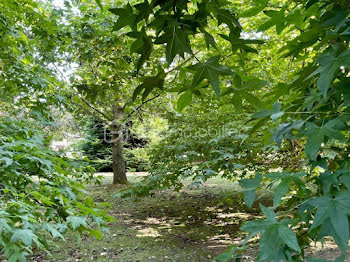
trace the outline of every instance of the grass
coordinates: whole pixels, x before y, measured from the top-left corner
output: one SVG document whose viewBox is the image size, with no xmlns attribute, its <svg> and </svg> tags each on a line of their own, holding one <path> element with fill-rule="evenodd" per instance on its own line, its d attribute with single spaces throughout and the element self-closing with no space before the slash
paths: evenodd
<svg viewBox="0 0 350 262">
<path fill-rule="evenodd" d="M 122 199 L 114 198 L 113 195 L 126 186 L 116 186 L 110 185 L 111 175 L 106 175 L 102 186 L 92 186 L 88 188 L 96 202 L 110 202 L 109 214 L 118 220 L 109 225 L 110 233 L 104 235 L 102 240 L 97 240 L 92 237 L 83 236 L 79 243 L 74 235 L 68 235 L 67 241 L 58 241 L 51 251 L 52 257 L 42 253 L 37 254 L 30 259 L 34 261 L 115 261 L 122 262 L 153 261 L 165 262 L 176 261 L 180 262 L 187 261 L 196 262 L 215 261 L 216 256 L 227 249 L 231 245 L 239 242 L 246 236 L 239 229 L 243 222 L 260 216 L 258 205 L 254 205 L 252 209 L 246 209 L 240 194 L 236 194 L 239 188 L 235 183 L 219 178 L 210 179 L 206 184 L 199 188 L 189 188 L 190 183 L 186 182 L 186 187 L 179 192 L 168 190 L 158 192 L 154 196 L 144 198 L 137 202 L 129 199 Z M 320 251 L 316 248 L 309 253 L 317 253 L 327 259 L 337 255 L 336 249 L 331 245 L 328 251 Z M 255 250 L 248 250 L 245 261 L 254 261 Z M 266 205 L 271 205 L 271 195 L 259 199 Z M 133 183 L 140 179 L 140 175 L 131 175 L 128 180 Z"/>
</svg>

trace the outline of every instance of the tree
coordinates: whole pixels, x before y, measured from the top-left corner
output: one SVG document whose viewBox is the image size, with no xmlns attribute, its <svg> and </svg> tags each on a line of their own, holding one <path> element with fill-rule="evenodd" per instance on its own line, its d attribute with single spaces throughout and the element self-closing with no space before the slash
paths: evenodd
<svg viewBox="0 0 350 262">
<path fill-rule="evenodd" d="M 91 117 L 88 121 L 87 126 L 86 124 L 87 133 L 84 139 L 80 145 L 79 143 L 79 149 L 83 152 L 84 156 L 86 156 L 91 160 L 91 164 L 97 172 L 109 172 L 113 171 L 111 148 L 110 144 L 105 141 L 105 136 L 107 136 L 107 139 L 110 140 L 110 133 L 105 128 L 103 123 Z"/>
<path fill-rule="evenodd" d="M 90 117 L 86 126 L 84 129 L 87 129 L 83 140 L 78 145 L 78 149 L 83 152 L 84 156 L 88 157 L 90 165 L 98 172 L 112 172 L 113 170 L 112 153 L 110 144 L 106 142 L 111 140 L 110 130 L 106 129 L 104 123 L 94 117 Z M 131 131 L 131 122 L 126 123 L 128 129 L 126 134 L 127 140 L 123 147 L 127 170 L 145 171 L 145 167 L 147 164 L 147 160 L 142 152 L 146 151 L 146 147 L 150 141 L 148 138 L 141 137 L 137 134 Z M 140 123 L 138 126 L 142 126 Z M 141 153 L 139 157 L 139 153 Z"/>
<path fill-rule="evenodd" d="M 113 30 L 113 21 L 112 14 L 96 11 L 95 6 L 90 3 L 80 4 L 79 8 L 83 10 L 82 17 L 74 15 L 69 19 L 71 24 L 67 27 L 72 29 L 72 44 L 70 47 L 69 60 L 79 65 L 70 80 L 72 88 L 72 100 L 78 108 L 97 118 L 99 121 L 104 123 L 106 129 L 111 130 L 111 140 L 106 142 L 111 145 L 114 178 L 113 183 L 127 183 L 125 159 L 123 148 L 125 132 L 128 132 L 126 123 L 131 123 L 135 113 L 139 114 L 140 109 L 146 104 L 156 99 L 160 95 L 158 94 L 147 100 L 144 99 L 138 107 L 132 107 L 132 101 L 136 98 L 131 95 L 133 90 L 138 82 L 137 74 L 144 74 L 149 68 L 139 68 L 137 73 L 130 64 L 135 59 L 130 53 L 129 49 L 134 48 L 129 40 Z M 159 69 L 158 76 L 161 82 L 164 77 L 162 69 Z"/>
<path fill-rule="evenodd" d="M 84 231 L 100 239 L 102 230 L 106 230 L 106 222 L 114 220 L 100 210 L 100 206 L 94 203 L 91 198 L 87 197 L 83 183 L 97 182 L 90 170 L 86 170 L 84 166 L 77 167 L 75 161 L 64 157 L 50 149 L 51 135 L 48 129 L 53 124 L 51 114 L 50 107 L 62 109 L 68 104 L 63 96 L 66 90 L 60 80 L 56 76 L 51 67 L 56 53 L 61 45 L 66 39 L 59 37 L 59 26 L 62 22 L 60 12 L 42 2 L 22 0 L 18 1 L 6 0 L 0 2 L 0 65 L 1 69 L 0 76 L 0 205 L 0 240 L 1 254 L 9 261 L 26 261 L 26 256 L 32 254 L 34 250 L 47 250 L 50 242 L 48 236 L 64 239 L 64 234 L 69 231 L 76 231 L 80 236 Z"/>
</svg>

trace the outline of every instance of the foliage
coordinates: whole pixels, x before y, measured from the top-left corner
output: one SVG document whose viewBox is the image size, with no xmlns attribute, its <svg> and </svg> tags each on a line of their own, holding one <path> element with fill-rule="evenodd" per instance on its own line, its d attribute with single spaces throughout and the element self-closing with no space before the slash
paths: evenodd
<svg viewBox="0 0 350 262">
<path fill-rule="evenodd" d="M 87 198 L 83 183 L 95 181 L 92 173 L 88 173 L 70 160 L 65 160 L 47 147 L 47 140 L 44 133 L 35 127 L 35 123 L 9 118 L 2 118 L 0 126 L 0 171 L 1 175 L 0 186 L 0 203 L 1 207 L 0 216 L 0 243 L 5 256 L 10 261 L 26 261 L 25 257 L 32 253 L 34 249 L 47 249 L 50 241 L 47 237 L 49 233 L 54 238 L 64 239 L 64 234 L 69 230 L 73 230 L 81 234 L 87 231 L 90 235 L 100 238 L 102 233 L 98 230 L 106 230 L 106 222 L 112 219 L 98 209 L 98 205 L 94 204 L 91 198 Z"/>
<path fill-rule="evenodd" d="M 157 188 L 173 186 L 181 188 L 180 177 L 192 176 L 196 184 L 218 174 L 239 180 L 247 206 L 252 206 L 256 197 L 256 191 L 267 186 L 274 189 L 273 207 L 259 206 L 265 218 L 248 222 L 241 229 L 250 232 L 249 238 L 225 254 L 238 259 L 253 236 L 258 235 L 260 250 L 256 261 L 302 261 L 306 259 L 304 250 L 313 242 L 331 236 L 343 254 L 337 261 L 344 260 L 349 238 L 349 145 L 350 102 L 349 98 L 350 54 L 349 44 L 350 20 L 350 7 L 347 0 L 287 0 L 242 1 L 206 0 L 133 1 L 123 5 L 112 5 L 108 2 L 97 1 L 98 11 L 92 1 L 72 2 L 80 10 L 76 13 L 67 1 L 65 9 L 55 9 L 50 4 L 24 0 L 5 0 L 0 3 L 0 70 L 1 110 L 9 114 L 30 113 L 35 119 L 50 120 L 49 106 L 64 107 L 72 102 L 77 115 L 85 111 L 106 121 L 115 120 L 122 121 L 133 115 L 142 120 L 141 107 L 166 92 L 169 99 L 180 95 L 176 103 L 163 107 L 156 103 L 151 106 L 152 113 L 166 109 L 171 131 L 153 151 L 151 168 L 154 174 L 136 190 L 141 196 Z M 4 213 L 0 232 L 6 256 L 12 260 L 23 259 L 32 244 L 40 248 L 46 245 L 40 232 L 49 231 L 55 237 L 60 230 L 52 231 L 52 225 L 65 224 L 67 228 L 91 231 L 88 222 L 103 215 L 94 209 L 95 205 L 85 198 L 76 179 L 81 179 L 66 162 L 49 150 L 41 132 L 32 128 L 28 123 L 5 120 L 3 126 L 1 160 L 3 203 Z M 213 137 L 180 136 L 178 132 L 219 125 L 232 127 L 234 132 Z M 59 69 L 54 62 L 63 58 L 70 63 L 79 65 L 72 80 L 64 79 L 69 89 L 53 74 L 53 68 Z M 135 108 L 131 104 L 137 101 L 142 104 Z M 41 217 L 42 212 L 48 212 L 46 220 Z M 180 113 L 174 113 L 175 106 Z M 32 176 L 41 178 L 35 181 Z"/>
<path fill-rule="evenodd" d="M 293 170 L 298 170 L 302 168 L 300 161 L 300 151 L 292 147 L 290 143 L 284 143 L 277 151 L 275 146 L 268 144 L 260 138 L 264 135 L 266 127 L 262 127 L 255 137 L 249 135 L 255 123 L 247 123 L 250 114 L 240 114 L 234 117 L 229 113 L 235 110 L 229 99 L 222 99 L 220 103 L 206 96 L 197 97 L 191 105 L 186 108 L 186 112 L 167 112 L 168 129 L 160 133 L 161 140 L 156 144 L 152 145 L 149 150 L 150 162 L 149 168 L 152 178 L 148 177 L 132 190 L 137 194 L 143 195 L 158 188 L 174 187 L 178 190 L 182 188 L 184 179 L 189 178 L 193 179 L 193 185 L 198 186 L 215 176 L 221 176 L 229 180 L 237 181 L 254 172 L 267 172 L 271 169 L 279 169 L 283 167 Z M 210 104 L 209 108 L 203 108 L 203 104 Z"/>
<path fill-rule="evenodd" d="M 0 90 L 1 94 L 0 101 L 0 107 L 2 112 L 12 112 L 16 113 L 26 111 L 38 115 L 44 115 L 48 118 L 48 112 L 47 107 L 54 104 L 60 106 L 64 100 L 65 89 L 62 84 L 57 78 L 49 65 L 57 54 L 60 45 L 67 39 L 60 34 L 58 24 L 62 22 L 62 17 L 59 11 L 54 9 L 50 6 L 37 1 L 25 0 L 16 1 L 14 0 L 6 0 L 0 2 L 0 32 L 1 36 L 0 45 Z"/>
<path fill-rule="evenodd" d="M 99 182 L 93 177 L 92 170 L 87 169 L 78 161 L 66 158 L 50 149 L 53 121 L 53 112 L 67 109 L 66 87 L 54 70 L 70 38 L 61 31 L 64 20 L 62 11 L 43 1 L 22 0 L 18 1 L 6 0 L 0 2 L 0 93 L 0 196 L 0 237 L 1 255 L 11 261 L 25 261 L 27 256 L 40 249 L 47 250 L 52 238 L 64 238 L 64 234 L 69 231 L 75 231 L 80 235 L 85 232 L 92 236 L 101 238 L 101 230 L 106 231 L 106 222 L 111 220 L 86 194 L 83 183 Z"/>
<path fill-rule="evenodd" d="M 155 83 L 154 80 L 163 79 L 160 72 L 157 76 L 150 79 L 145 74 L 157 72 L 157 67 L 149 62 L 150 66 L 141 68 L 136 72 L 132 65 L 138 57 L 130 53 L 130 49 L 134 50 L 138 50 L 138 45 L 133 45 L 132 37 L 136 37 L 137 41 L 142 41 L 142 35 L 137 34 L 125 35 L 112 29 L 116 27 L 115 22 L 115 16 L 109 12 L 96 9 L 96 5 L 92 4 L 95 1 L 86 1 L 73 4 L 79 9 L 80 15 L 76 15 L 72 9 L 68 9 L 66 14 L 67 24 L 64 28 L 72 40 L 64 46 L 66 48 L 65 59 L 70 62 L 67 67 L 72 64 L 76 65 L 75 71 L 74 69 L 66 80 L 71 86 L 69 95 L 72 100 L 73 104 L 70 110 L 74 111 L 76 117 L 80 117 L 88 115 L 93 117 L 106 125 L 115 120 L 125 125 L 130 121 L 135 121 L 145 113 L 140 110 L 143 106 L 143 103 L 137 107 L 132 103 L 135 99 L 132 92 L 140 82 L 139 77 L 141 74 L 145 81 L 149 80 L 152 85 L 161 85 L 161 83 Z M 115 106 L 120 107 L 120 116 L 116 120 L 113 112 Z M 106 1 L 104 9 L 111 5 L 109 1 Z"/>
</svg>

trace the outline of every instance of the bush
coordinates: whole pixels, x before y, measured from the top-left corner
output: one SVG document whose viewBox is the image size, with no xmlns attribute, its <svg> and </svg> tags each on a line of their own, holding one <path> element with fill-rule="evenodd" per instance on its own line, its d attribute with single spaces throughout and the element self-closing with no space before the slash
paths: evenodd
<svg viewBox="0 0 350 262">
<path fill-rule="evenodd" d="M 10 261 L 25 261 L 27 255 L 32 253 L 34 249 L 48 249 L 47 233 L 54 238 L 64 239 L 64 233 L 70 230 L 76 231 L 80 234 L 86 232 L 101 239 L 101 230 L 106 230 L 105 223 L 113 219 L 101 211 L 91 198 L 87 197 L 83 182 L 94 182 L 93 173 L 84 173 L 83 167 L 77 168 L 75 163 L 64 159 L 55 152 L 49 149 L 48 142 L 43 131 L 35 127 L 35 123 L 13 119 L 2 118 L 0 122 L 0 246 L 5 257 Z"/>
</svg>

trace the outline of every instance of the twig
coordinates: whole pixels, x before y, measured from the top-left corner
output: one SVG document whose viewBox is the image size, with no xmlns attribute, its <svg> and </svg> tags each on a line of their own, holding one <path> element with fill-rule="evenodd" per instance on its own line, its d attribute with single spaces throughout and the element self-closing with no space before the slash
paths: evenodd
<svg viewBox="0 0 350 262">
<path fill-rule="evenodd" d="M 90 108 L 104 117 L 106 120 L 111 121 L 112 119 L 102 112 L 96 108 L 83 98 L 82 96 L 77 89 L 73 86 L 72 87 L 72 88 L 76 94 L 79 98 L 81 100 Z M 56 69 L 62 76 L 64 80 L 68 83 L 70 83 L 69 82 L 61 70 L 57 67 L 55 63 L 53 63 L 53 64 Z"/>
<path fill-rule="evenodd" d="M 89 110 L 83 107 L 83 106 L 72 101 L 71 103 L 77 106 L 84 111 L 90 115 L 98 119 L 99 121 L 104 122 L 105 120 L 106 119 L 102 119 L 99 115 L 95 114 Z"/>
<path fill-rule="evenodd" d="M 189 61 L 194 58 L 196 58 L 195 55 L 199 53 L 199 51 L 197 52 L 196 53 L 192 55 L 180 64 L 170 70 L 165 73 L 168 74 L 178 69 L 188 62 Z"/>
<path fill-rule="evenodd" d="M 133 114 L 139 110 L 143 105 L 159 97 L 161 95 L 159 94 L 155 96 L 147 100 L 146 100 L 140 105 L 130 113 L 125 117 L 128 118 Z"/>
</svg>

